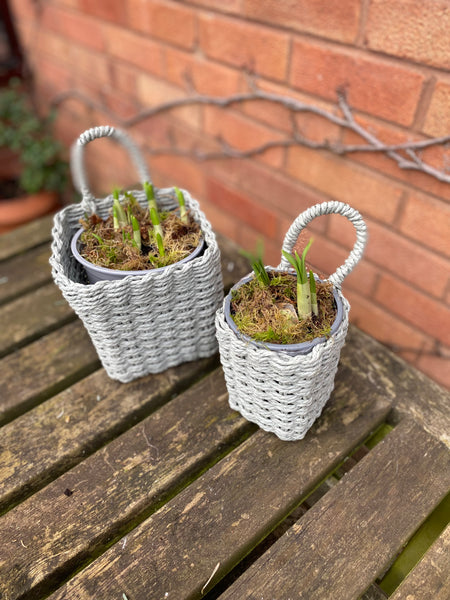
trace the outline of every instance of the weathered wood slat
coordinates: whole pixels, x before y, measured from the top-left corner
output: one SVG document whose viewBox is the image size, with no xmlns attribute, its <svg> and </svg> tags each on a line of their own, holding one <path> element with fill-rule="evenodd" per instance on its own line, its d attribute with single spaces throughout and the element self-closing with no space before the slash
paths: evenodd
<svg viewBox="0 0 450 600">
<path fill-rule="evenodd" d="M 448 492 L 450 485 L 450 455 L 448 449 L 412 421 L 403 421 L 309 511 L 237 581 L 221 596 L 221 600 L 267 597 L 322 599 L 335 598 L 357 599 L 377 576 L 382 573 L 425 518 Z"/>
<path fill-rule="evenodd" d="M 51 281 L 51 268 L 49 264 L 50 249 L 49 244 L 40 246 L 34 250 L 14 257 L 0 264 L 0 305 L 15 298 L 42 285 Z"/>
<path fill-rule="evenodd" d="M 6 233 L 0 235 L 0 260 L 4 260 L 11 257 L 24 252 L 39 245 L 49 241 L 51 238 L 51 231 L 53 224 L 53 216 L 50 215 L 31 222 L 23 226 Z"/>
<path fill-rule="evenodd" d="M 100 364 L 97 355 L 88 335 L 80 321 L 75 321 L 19 350 L 15 353 L 0 360 L 1 383 L 0 388 L 0 426 L 44 399 L 48 398 L 98 368 Z"/>
<path fill-rule="evenodd" d="M 170 396 L 187 386 L 216 365 L 216 358 L 184 364 L 160 374 L 148 376 L 127 384 L 122 384 L 109 378 L 103 369 L 99 370 L 3 427 L 0 436 L 0 512 L 49 482 L 85 458 L 115 436 L 120 434 L 162 404 Z"/>
<path fill-rule="evenodd" d="M 448 526 L 427 552 L 423 559 L 419 562 L 390 598 L 393 600 L 448 600 L 450 597 L 450 526 Z"/>
<path fill-rule="evenodd" d="M 60 291 L 52 282 L 44 286 L 0 307 L 0 358 L 34 340 L 45 335 L 57 327 L 65 324 L 76 318 L 75 314 L 63 297 Z M 20 314 L 20 320 L 16 316 Z"/>
<path fill-rule="evenodd" d="M 398 422 L 405 417 L 410 417 L 422 425 L 424 429 L 450 447 L 450 393 L 421 373 L 387 350 L 383 345 L 354 327 L 350 327 L 345 346 L 340 358 L 346 363 L 348 355 L 346 351 L 350 346 L 353 352 L 349 357 L 350 361 L 355 357 L 361 366 L 361 376 L 365 377 L 372 382 L 373 387 L 384 391 L 386 397 L 391 399 L 393 406 L 393 421 Z"/>
<path fill-rule="evenodd" d="M 60 577 L 76 568 L 93 553 L 119 535 L 138 518 L 152 510 L 170 494 L 181 487 L 197 473 L 219 457 L 223 449 L 237 442 L 254 427 L 228 408 L 226 389 L 221 371 L 217 370 L 180 396 L 175 398 L 149 417 L 21 504 L 0 518 L 0 538 L 2 542 L 0 557 L 0 596 L 11 600 L 24 596 L 35 597 L 42 593 Z"/>
<path fill-rule="evenodd" d="M 360 390 L 362 395 L 353 394 L 345 382 L 341 381 L 332 400 L 319 420 L 303 441 L 283 442 L 271 434 L 259 431 L 122 540 L 53 595 L 52 600 L 67 598 L 89 600 L 101 589 L 105 598 L 121 598 L 124 592 L 128 598 L 173 598 L 178 600 L 199 598 L 261 541 L 329 472 L 385 418 L 390 406 L 377 394 L 369 396 L 364 385 Z M 282 600 L 288 596 L 275 593 L 272 597 Z M 211 586 L 206 584 L 213 571 L 214 575 Z"/>
</svg>

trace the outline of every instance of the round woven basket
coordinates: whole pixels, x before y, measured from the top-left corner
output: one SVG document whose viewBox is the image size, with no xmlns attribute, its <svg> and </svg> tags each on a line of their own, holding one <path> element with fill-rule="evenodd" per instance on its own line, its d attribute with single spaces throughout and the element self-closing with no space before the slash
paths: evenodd
<svg viewBox="0 0 450 600">
<path fill-rule="evenodd" d="M 274 433 L 282 440 L 301 440 L 321 413 L 332 392 L 340 355 L 348 329 L 349 304 L 342 294 L 340 287 L 344 279 L 354 268 L 362 256 L 367 240 L 367 228 L 360 214 L 348 205 L 340 202 L 326 202 L 312 207 L 297 217 L 287 233 L 283 245 L 283 250 L 291 253 L 301 231 L 313 218 L 326 214 L 341 214 L 350 220 L 355 227 L 357 239 L 348 259 L 328 280 L 333 284 L 335 297 L 342 306 L 342 318 L 338 327 L 327 339 L 320 339 L 320 343 L 311 343 L 306 352 L 303 344 L 296 350 L 289 346 L 277 345 L 276 349 L 271 345 L 254 342 L 232 328 L 225 317 L 230 297 L 225 298 L 223 305 L 216 313 L 216 333 L 219 344 L 220 357 L 228 390 L 230 407 L 238 411 L 248 420 L 255 423 L 263 429 Z M 287 270 L 290 264 L 283 256 L 278 270 Z"/>
<path fill-rule="evenodd" d="M 74 259 L 71 249 L 72 238 L 80 226 L 78 221 L 86 214 L 96 213 L 102 218 L 107 218 L 114 200 L 111 195 L 103 199 L 96 199 L 89 189 L 84 166 L 84 149 L 87 144 L 100 137 L 108 137 L 122 144 L 130 153 L 142 182 L 151 180 L 145 163 L 137 148 L 125 132 L 106 126 L 88 130 L 81 135 L 72 149 L 72 174 L 75 186 L 81 191 L 82 203 L 68 206 L 55 215 L 52 237 L 52 254 L 50 260 L 53 278 L 67 301 L 82 321 L 89 334 L 103 365 L 109 376 L 122 382 L 127 382 L 151 373 L 156 373 L 185 362 L 213 355 L 217 350 L 214 320 L 216 310 L 222 302 L 223 290 L 219 249 L 212 229 L 198 203 L 186 190 L 182 190 L 188 210 L 202 230 L 205 244 L 204 251 L 190 261 L 177 263 L 168 268 L 152 270 L 113 281 L 107 280 L 90 285 L 83 267 Z M 159 210 L 171 210 L 177 205 L 173 188 L 154 190 Z M 144 190 L 133 190 L 133 194 L 142 206 L 148 206 Z"/>
</svg>

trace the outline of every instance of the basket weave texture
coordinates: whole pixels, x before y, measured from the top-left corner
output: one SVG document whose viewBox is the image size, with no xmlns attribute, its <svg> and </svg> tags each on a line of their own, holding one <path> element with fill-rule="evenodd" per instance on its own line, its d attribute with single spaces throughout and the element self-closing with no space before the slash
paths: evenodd
<svg viewBox="0 0 450 600">
<path fill-rule="evenodd" d="M 281 440 L 301 440 L 321 413 L 332 392 L 341 350 L 344 344 L 348 328 L 348 315 L 350 306 L 346 299 L 340 294 L 343 304 L 343 319 L 337 332 L 325 342 L 315 346 L 309 354 L 292 356 L 286 353 L 273 351 L 253 345 L 238 338 L 226 322 L 224 316 L 223 308 L 219 309 L 216 316 L 216 332 L 219 343 L 220 357 L 224 372 L 231 408 L 238 411 L 248 420 L 255 423 L 264 430 L 275 433 Z"/>
<path fill-rule="evenodd" d="M 217 350 L 214 321 L 215 313 L 223 298 L 220 252 L 212 229 L 197 202 L 183 189 L 186 205 L 195 221 L 200 225 L 207 245 L 204 253 L 188 262 L 177 264 L 142 275 L 132 275 L 116 281 L 104 281 L 89 285 L 83 268 L 73 258 L 70 248 L 71 239 L 79 227 L 79 220 L 85 213 L 87 203 L 68 206 L 55 215 L 52 233 L 52 253 L 50 261 L 53 277 L 64 297 L 82 321 L 90 336 L 103 366 L 111 378 L 127 382 L 151 373 L 157 373 L 182 363 L 213 355 Z M 162 210 L 169 210 L 175 207 L 175 197 L 172 189 L 154 190 L 158 206 Z M 107 218 L 112 205 L 113 197 L 92 200 L 92 194 L 87 201 L 101 218 Z M 141 191 L 132 191 L 141 206 L 147 206 L 146 194 Z"/>
<path fill-rule="evenodd" d="M 264 430 L 275 433 L 281 440 L 301 440 L 321 413 L 332 392 L 341 350 L 344 344 L 348 328 L 350 306 L 340 290 L 340 283 L 361 258 L 367 238 L 366 228 L 359 213 L 347 205 L 339 202 L 329 202 L 314 206 L 296 219 L 285 238 L 283 249 L 291 253 L 300 232 L 307 223 L 317 216 L 332 213 L 342 214 L 352 221 L 357 232 L 357 241 L 347 261 L 329 279 L 335 287 L 343 306 L 343 318 L 338 330 L 324 342 L 314 346 L 308 354 L 298 354 L 294 356 L 282 351 L 277 352 L 254 344 L 238 337 L 225 320 L 225 301 L 216 314 L 216 333 L 219 344 L 220 356 L 229 396 L 230 407 L 238 411 L 248 420 L 255 423 Z M 277 269 L 286 270 L 290 264 L 284 259 Z"/>
</svg>

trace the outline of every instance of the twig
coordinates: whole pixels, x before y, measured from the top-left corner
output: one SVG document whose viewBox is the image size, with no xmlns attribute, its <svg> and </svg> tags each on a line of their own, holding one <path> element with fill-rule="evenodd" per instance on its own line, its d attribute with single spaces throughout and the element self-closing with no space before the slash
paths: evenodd
<svg viewBox="0 0 450 600">
<path fill-rule="evenodd" d="M 383 153 L 396 162 L 400 169 L 423 172 L 445 183 L 450 183 L 450 174 L 431 166 L 419 157 L 415 152 L 435 146 L 445 146 L 450 144 L 450 135 L 424 140 L 411 141 L 398 144 L 385 144 L 356 121 L 346 99 L 345 94 L 342 90 L 337 92 L 338 104 L 342 117 L 333 113 L 290 97 L 263 91 L 253 85 L 250 92 L 237 94 L 226 97 L 215 97 L 199 94 L 194 91 L 192 95 L 168 101 L 147 109 L 128 119 L 120 119 L 106 107 L 98 104 L 74 89 L 58 95 L 52 102 L 52 107 L 56 107 L 69 99 L 78 99 L 91 108 L 111 116 L 124 128 L 133 127 L 142 121 L 181 107 L 197 105 L 209 105 L 224 109 L 250 101 L 264 101 L 282 106 L 291 112 L 292 131 L 284 138 L 267 142 L 244 151 L 232 148 L 219 139 L 220 151 L 203 152 L 195 148 L 183 149 L 177 147 L 174 140 L 169 148 L 148 148 L 150 155 L 170 154 L 190 157 L 205 161 L 226 158 L 249 158 L 275 148 L 285 148 L 298 145 L 317 150 L 327 150 L 338 155 L 344 155 L 357 152 L 370 152 Z M 298 129 L 294 116 L 299 113 L 309 113 L 319 116 L 340 127 L 352 131 L 368 143 L 364 144 L 343 144 L 337 141 L 324 140 L 319 142 L 306 138 Z M 189 90 L 193 90 L 192 82 L 189 78 Z M 407 157 L 398 152 L 404 151 Z"/>
<path fill-rule="evenodd" d="M 204 585 L 201 590 L 201 594 L 203 595 L 205 590 L 217 572 L 220 566 L 220 560 L 216 565 L 213 571 L 208 579 Z"/>
</svg>

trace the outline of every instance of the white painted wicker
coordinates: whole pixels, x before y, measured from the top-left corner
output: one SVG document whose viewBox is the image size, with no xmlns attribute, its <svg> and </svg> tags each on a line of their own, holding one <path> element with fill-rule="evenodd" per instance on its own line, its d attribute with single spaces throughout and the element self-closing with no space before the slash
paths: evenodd
<svg viewBox="0 0 450 600">
<path fill-rule="evenodd" d="M 82 321 L 92 340 L 101 361 L 109 376 L 122 382 L 127 382 L 150 373 L 157 373 L 176 365 L 214 354 L 217 350 L 214 322 L 214 315 L 223 298 L 223 288 L 219 249 L 213 232 L 197 201 L 183 189 L 187 207 L 200 226 L 206 242 L 205 252 L 193 260 L 141 275 L 132 275 L 118 281 L 102 281 L 92 285 L 88 284 L 83 268 L 75 261 L 70 250 L 71 239 L 79 226 L 79 219 L 86 213 L 97 212 L 103 219 L 109 214 L 112 204 L 112 195 L 100 200 L 95 198 L 89 189 L 84 168 L 84 146 L 92 140 L 107 136 L 119 142 L 129 151 L 142 181 L 151 181 L 144 161 L 131 139 L 122 131 L 106 126 L 92 129 L 83 133 L 72 149 L 72 173 L 75 186 L 82 192 L 82 203 L 64 208 L 54 218 L 51 264 L 53 277 L 67 301 Z M 176 205 L 173 189 L 154 190 L 158 205 L 164 211 Z M 144 191 L 134 190 L 134 195 L 144 207 L 147 203 Z"/>
<path fill-rule="evenodd" d="M 226 322 L 223 305 L 216 313 L 216 333 L 219 343 L 220 359 L 223 367 L 231 408 L 237 410 L 248 420 L 255 423 L 263 429 L 274 433 L 282 440 L 301 440 L 321 413 L 332 392 L 341 350 L 345 342 L 348 326 L 349 304 L 340 291 L 341 283 L 356 265 L 362 256 L 367 239 L 367 228 L 360 214 L 348 205 L 340 202 L 326 202 L 312 207 L 297 217 L 286 235 L 282 249 L 291 253 L 300 232 L 314 218 L 321 215 L 335 213 L 345 216 L 354 224 L 357 240 L 347 260 L 329 279 L 334 285 L 343 304 L 343 320 L 336 333 L 324 342 L 314 346 L 308 354 L 289 355 L 280 348 L 278 352 L 257 346 L 238 337 Z M 283 257 L 278 269 L 284 270 L 289 267 L 288 261 Z"/>
</svg>

